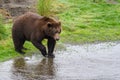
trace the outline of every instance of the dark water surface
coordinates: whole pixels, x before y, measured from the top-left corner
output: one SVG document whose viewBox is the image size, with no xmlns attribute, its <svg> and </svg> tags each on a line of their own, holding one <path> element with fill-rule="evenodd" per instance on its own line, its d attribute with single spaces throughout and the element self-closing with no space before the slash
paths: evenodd
<svg viewBox="0 0 120 80">
<path fill-rule="evenodd" d="M 1 63 L 0 64 L 0 80 L 120 80 L 120 43 L 115 42 L 115 43 L 108 42 L 108 43 L 91 44 L 79 45 L 64 45 L 65 49 L 58 51 L 60 50 L 56 50 L 55 53 L 56 57 L 54 59 L 50 59 L 42 57 L 41 55 L 35 54 L 33 56 L 29 57 L 22 58 L 22 57 L 12 60 Z"/>
</svg>

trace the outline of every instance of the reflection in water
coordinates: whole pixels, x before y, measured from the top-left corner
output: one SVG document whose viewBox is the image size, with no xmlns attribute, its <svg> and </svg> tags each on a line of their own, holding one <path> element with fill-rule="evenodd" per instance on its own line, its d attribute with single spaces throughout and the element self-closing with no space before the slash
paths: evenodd
<svg viewBox="0 0 120 80">
<path fill-rule="evenodd" d="M 52 58 L 48 59 L 44 58 L 36 67 L 35 69 L 36 71 L 35 72 L 39 75 L 52 75 L 50 76 L 54 75 L 54 72 L 55 68 L 54 70 L 53 59 Z"/>
<path fill-rule="evenodd" d="M 17 70 L 15 71 L 25 70 L 26 66 L 26 63 L 23 57 L 21 57 L 16 59 L 15 59 L 13 64 L 14 68 L 15 69 Z"/>
<path fill-rule="evenodd" d="M 15 59 L 13 65 L 13 73 L 14 77 L 17 76 L 16 78 L 18 79 L 27 80 L 31 80 L 35 79 L 33 80 L 46 79 L 53 79 L 53 78 L 55 74 L 54 72 L 55 72 L 53 61 L 53 60 L 51 57 L 50 59 L 46 58 L 42 59 L 40 63 L 33 63 L 31 64 L 24 60 L 26 59 L 23 58 L 17 58 L 19 59 Z"/>
</svg>

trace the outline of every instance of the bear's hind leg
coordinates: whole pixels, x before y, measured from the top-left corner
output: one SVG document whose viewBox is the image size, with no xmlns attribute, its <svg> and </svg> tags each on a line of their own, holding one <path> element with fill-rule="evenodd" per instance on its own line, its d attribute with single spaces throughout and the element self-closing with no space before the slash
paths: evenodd
<svg viewBox="0 0 120 80">
<path fill-rule="evenodd" d="M 15 51 L 21 54 L 25 54 L 26 53 L 22 51 L 24 42 L 26 41 L 22 39 L 14 39 L 13 42 L 14 40 Z"/>
</svg>

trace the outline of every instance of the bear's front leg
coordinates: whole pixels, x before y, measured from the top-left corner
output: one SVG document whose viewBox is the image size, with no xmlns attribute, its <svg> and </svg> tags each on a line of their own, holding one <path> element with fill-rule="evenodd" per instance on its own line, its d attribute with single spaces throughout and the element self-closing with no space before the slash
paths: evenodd
<svg viewBox="0 0 120 80">
<path fill-rule="evenodd" d="M 40 50 L 43 56 L 46 57 L 47 55 L 46 49 L 44 45 L 41 45 L 43 44 L 36 41 L 32 41 L 33 45 Z"/>
<path fill-rule="evenodd" d="M 53 53 L 55 46 L 56 42 L 53 38 L 49 38 L 47 43 L 48 51 L 48 58 L 54 58 L 55 57 Z"/>
</svg>

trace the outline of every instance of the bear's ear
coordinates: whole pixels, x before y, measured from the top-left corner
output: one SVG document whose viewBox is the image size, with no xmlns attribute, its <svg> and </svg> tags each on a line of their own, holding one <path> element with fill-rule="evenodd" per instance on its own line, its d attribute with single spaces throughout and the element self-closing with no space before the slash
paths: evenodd
<svg viewBox="0 0 120 80">
<path fill-rule="evenodd" d="M 42 20 L 47 21 L 49 20 L 49 17 L 44 16 L 42 19 Z"/>
<path fill-rule="evenodd" d="M 52 23 L 48 22 L 47 25 L 49 28 L 52 27 Z"/>
</svg>

